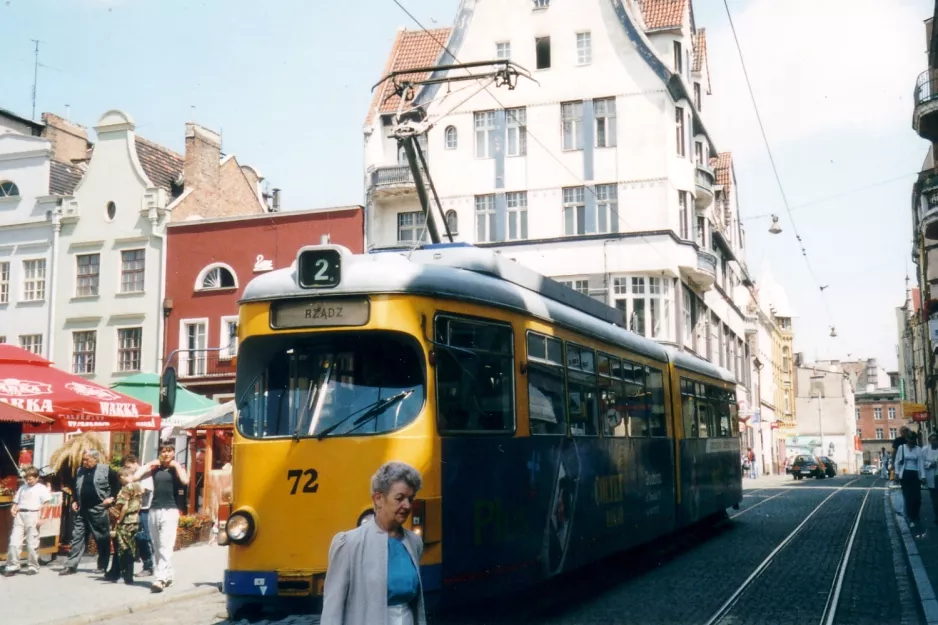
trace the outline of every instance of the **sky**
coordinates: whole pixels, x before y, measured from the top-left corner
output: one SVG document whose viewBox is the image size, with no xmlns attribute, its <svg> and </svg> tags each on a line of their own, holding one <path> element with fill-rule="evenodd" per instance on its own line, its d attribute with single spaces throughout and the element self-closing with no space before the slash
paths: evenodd
<svg viewBox="0 0 938 625">
<path fill-rule="evenodd" d="M 905 275 L 915 280 L 911 254 L 911 185 L 929 146 L 911 130 L 913 88 L 917 75 L 926 68 L 924 22 L 933 12 L 931 0 L 728 0 L 763 123 L 794 222 L 786 210 L 760 134 L 722 1 L 696 0 L 695 25 L 706 28 L 713 101 L 702 114 L 719 150 L 733 152 L 750 272 L 757 278 L 766 267 L 785 289 L 794 312 L 795 348 L 809 358 L 876 358 L 888 369 L 896 368 L 897 329 L 895 308 L 905 301 Z M 374 83 L 379 80 L 397 29 L 417 27 L 392 0 L 329 3 L 288 0 L 266 3 L 242 0 L 0 0 L 0 68 L 4 77 L 0 106 L 28 117 L 32 109 L 34 39 L 40 40 L 36 117 L 49 110 L 91 128 L 105 111 L 119 107 L 134 116 L 138 134 L 182 153 L 185 121 L 194 121 L 222 133 L 224 151 L 259 169 L 272 188 L 280 187 L 285 211 L 363 203 L 363 123 Z M 428 28 L 451 24 L 458 0 L 400 0 Z M 782 234 L 769 234 L 770 214 L 778 215 Z M 795 226 L 801 236 L 811 271 L 794 237 Z"/>
</svg>

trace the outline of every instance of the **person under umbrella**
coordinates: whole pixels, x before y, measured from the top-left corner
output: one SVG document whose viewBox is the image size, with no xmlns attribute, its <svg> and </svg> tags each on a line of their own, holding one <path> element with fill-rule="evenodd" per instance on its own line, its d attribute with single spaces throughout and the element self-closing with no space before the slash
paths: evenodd
<svg viewBox="0 0 938 625">
<path fill-rule="evenodd" d="M 84 451 L 82 457 L 82 465 L 76 476 L 75 498 L 72 503 L 72 510 L 78 514 L 75 516 L 69 554 L 60 575 L 74 574 L 85 552 L 90 533 L 94 538 L 98 547 L 97 566 L 94 573 L 105 573 L 109 562 L 111 549 L 110 530 L 110 522 L 107 510 L 113 503 L 116 495 L 122 488 L 117 473 L 108 464 L 100 462 L 101 456 L 97 450 L 90 449 Z"/>
</svg>

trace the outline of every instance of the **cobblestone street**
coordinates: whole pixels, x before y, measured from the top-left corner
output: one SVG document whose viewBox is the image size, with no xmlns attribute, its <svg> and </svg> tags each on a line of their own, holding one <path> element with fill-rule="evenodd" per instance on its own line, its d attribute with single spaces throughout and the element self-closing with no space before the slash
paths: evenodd
<svg viewBox="0 0 938 625">
<path fill-rule="evenodd" d="M 858 625 L 890 623 L 913 624 L 926 623 L 913 576 L 888 497 L 892 492 L 880 478 L 840 476 L 831 480 L 795 482 L 778 477 L 746 482 L 747 490 L 740 511 L 730 511 L 730 522 L 721 527 L 698 530 L 673 539 L 666 545 L 625 554 L 554 582 L 525 596 L 485 605 L 485 612 L 433 615 L 429 622 L 444 625 L 481 625 L 485 623 L 540 623 L 551 625 L 633 623 L 641 625 L 818 622 L 827 617 L 831 623 Z M 131 623 L 135 625 L 235 625 L 225 618 L 224 595 L 218 592 L 156 606 L 93 622 L 108 625 Z M 319 622 L 316 617 L 285 616 L 277 620 L 256 621 L 264 625 L 299 625 Z M 43 623 L 41 619 L 23 622 Z"/>
</svg>

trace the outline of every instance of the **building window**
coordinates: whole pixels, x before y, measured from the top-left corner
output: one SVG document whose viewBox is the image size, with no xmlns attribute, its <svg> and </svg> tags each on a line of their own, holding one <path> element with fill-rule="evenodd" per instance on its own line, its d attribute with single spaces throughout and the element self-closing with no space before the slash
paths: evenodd
<svg viewBox="0 0 938 625">
<path fill-rule="evenodd" d="M 613 97 L 594 100 L 596 147 L 613 147 L 617 145 L 616 136 L 616 99 Z"/>
<path fill-rule="evenodd" d="M 703 111 L 702 110 L 701 91 L 701 87 L 699 82 L 694 82 L 694 100 L 696 108 L 699 112 Z"/>
<path fill-rule="evenodd" d="M 77 267 L 76 284 L 76 297 L 90 297 L 99 295 L 99 278 L 100 256 L 99 252 L 92 254 L 84 254 L 76 256 Z"/>
<path fill-rule="evenodd" d="M 591 63 L 591 33 L 589 32 L 576 33 L 577 63 L 579 65 L 586 65 Z"/>
<path fill-rule="evenodd" d="M 693 299 L 689 290 L 685 286 L 682 290 L 682 299 L 683 335 L 683 341 L 685 346 L 693 349 L 694 345 L 694 338 L 693 333 L 694 329 L 693 318 Z"/>
<path fill-rule="evenodd" d="M 9 181 L 2 181 L 0 184 L 0 198 L 13 197 L 18 197 L 20 194 L 17 186 L 13 182 Z"/>
<path fill-rule="evenodd" d="M 135 250 L 123 250 L 121 253 L 122 262 L 121 283 L 121 293 L 141 292 L 145 290 L 145 249 L 137 249 Z"/>
<path fill-rule="evenodd" d="M 118 371 L 125 372 L 140 371 L 141 367 L 141 356 L 142 328 L 124 328 L 118 329 Z"/>
<path fill-rule="evenodd" d="M 515 108 L 506 110 L 507 132 L 507 156 L 522 156 L 526 154 L 526 108 Z"/>
<path fill-rule="evenodd" d="M 540 37 L 536 39 L 536 69 L 546 69 L 551 67 L 551 46 L 550 37 Z"/>
<path fill-rule="evenodd" d="M 585 204 L 584 187 L 563 188 L 563 197 L 564 229 L 565 235 L 586 234 L 585 224 L 586 210 Z"/>
<path fill-rule="evenodd" d="M 861 409 L 857 408 L 855 410 L 855 415 L 857 420 L 861 419 L 860 418 L 860 410 Z"/>
<path fill-rule="evenodd" d="M 890 439 L 894 439 L 897 437 L 898 433 L 898 429 L 894 427 L 890 427 L 892 428 L 889 428 L 889 433 Z"/>
<path fill-rule="evenodd" d="M 456 150 L 458 143 L 457 129 L 453 126 L 447 126 L 444 133 L 445 137 L 445 149 L 450 150 Z"/>
<path fill-rule="evenodd" d="M 417 143 L 425 159 L 429 162 L 430 157 L 428 149 L 428 143 L 427 134 L 422 134 L 417 136 Z M 405 167 L 409 167 L 409 160 L 407 156 L 406 151 L 403 145 L 399 145 L 397 154 L 398 158 L 398 165 Z M 405 175 L 410 176 L 409 172 Z M 417 158 L 419 163 L 419 155 Z"/>
<path fill-rule="evenodd" d="M 4 344 L 7 342 L 6 337 L 7 336 L 0 336 L 0 344 Z"/>
<path fill-rule="evenodd" d="M 493 158 L 495 154 L 495 140 L 496 136 L 495 117 L 495 111 L 484 111 L 474 113 L 474 120 L 476 147 L 476 158 Z"/>
<path fill-rule="evenodd" d="M 450 234 L 454 235 L 458 234 L 458 216 L 455 210 L 449 209 L 445 214 L 445 218 L 447 226 L 449 230 Z"/>
<path fill-rule="evenodd" d="M 688 213 L 687 191 L 678 191 L 679 201 L 679 217 L 680 239 L 689 240 Z"/>
<path fill-rule="evenodd" d="M 686 142 L 685 137 L 685 120 L 682 107 L 675 107 L 676 140 L 677 155 L 681 158 L 686 156 L 685 146 Z"/>
<path fill-rule="evenodd" d="M 45 287 L 46 259 L 23 260 L 23 268 L 24 272 L 23 283 L 23 297 L 24 301 L 41 301 L 45 299 Z"/>
<path fill-rule="evenodd" d="M 545 9 L 549 7 L 549 4 L 550 0 L 534 0 L 534 8 L 537 9 Z"/>
<path fill-rule="evenodd" d="M 576 280 L 557 280 L 560 284 L 585 295 L 589 295 L 589 283 L 588 279 L 578 279 Z"/>
<path fill-rule="evenodd" d="M 31 334 L 29 335 L 19 335 L 19 341 L 20 347 L 36 355 L 42 355 L 43 345 L 43 338 L 42 334 Z"/>
<path fill-rule="evenodd" d="M 488 194 L 486 195 L 475 196 L 476 229 L 477 229 L 476 238 L 477 242 L 495 242 L 495 222 L 496 218 L 495 205 L 495 194 Z"/>
<path fill-rule="evenodd" d="M 641 335 L 664 340 L 670 339 L 671 315 L 671 297 L 670 280 L 666 278 L 638 276 L 613 278 L 613 286 L 615 305 L 626 317 L 628 329 Z"/>
<path fill-rule="evenodd" d="M 0 262 L 0 304 L 5 304 L 9 302 L 10 276 L 10 262 Z"/>
<path fill-rule="evenodd" d="M 198 376 L 205 375 L 206 371 L 207 321 L 183 322 L 183 331 L 182 336 L 184 351 L 180 356 L 182 360 L 180 368 L 183 376 Z"/>
<path fill-rule="evenodd" d="M 700 166 L 704 163 L 703 150 L 703 146 L 701 142 L 695 142 L 694 146 L 695 162 L 696 166 Z"/>
<path fill-rule="evenodd" d="M 683 55 L 681 43 L 676 40 L 673 44 L 673 54 L 674 72 L 678 74 L 683 74 Z"/>
<path fill-rule="evenodd" d="M 524 191 L 520 192 L 510 192 L 506 194 L 507 213 L 508 223 L 508 240 L 526 240 L 528 235 L 527 200 L 527 193 Z"/>
<path fill-rule="evenodd" d="M 578 150 L 583 148 L 582 129 L 583 105 L 582 101 L 562 103 L 562 123 L 563 145 L 563 150 Z"/>
<path fill-rule="evenodd" d="M 421 211 L 398 213 L 398 241 L 410 243 L 425 240 L 427 235 L 426 227 L 425 214 Z"/>
<path fill-rule="evenodd" d="M 880 407 L 875 407 L 874 410 L 874 419 L 877 420 L 882 420 L 883 417 L 882 412 L 882 408 Z"/>
<path fill-rule="evenodd" d="M 786 346 L 787 347 L 783 347 L 782 359 L 782 363 L 783 373 L 786 376 L 790 375 L 791 369 L 790 349 Z"/>
<path fill-rule="evenodd" d="M 511 47 L 510 42 L 497 42 L 496 45 L 496 59 L 503 60 L 509 60 L 511 55 Z"/>
<path fill-rule="evenodd" d="M 97 331 L 77 331 L 72 333 L 73 341 L 72 368 L 72 373 L 79 374 L 95 374 L 96 332 Z"/>
<path fill-rule="evenodd" d="M 612 221 L 618 219 L 617 204 L 617 185 L 613 184 L 603 184 L 595 186 L 596 201 L 597 199 L 596 231 L 602 233 L 609 232 Z"/>
<path fill-rule="evenodd" d="M 236 288 L 237 284 L 235 275 L 233 269 L 226 265 L 216 264 L 203 269 L 197 282 L 195 291 Z"/>
<path fill-rule="evenodd" d="M 888 419 L 895 419 L 896 417 L 896 411 L 895 407 L 889 407 L 887 410 L 888 415 Z"/>
<path fill-rule="evenodd" d="M 876 440 L 883 440 L 884 438 L 884 432 L 883 428 L 876 428 L 875 431 L 875 436 Z"/>
<path fill-rule="evenodd" d="M 221 359 L 230 359 L 236 356 L 238 345 L 238 324 L 239 320 L 238 316 L 226 316 L 221 318 L 221 325 L 220 323 L 221 333 L 219 343 L 221 347 L 219 354 Z"/>
</svg>

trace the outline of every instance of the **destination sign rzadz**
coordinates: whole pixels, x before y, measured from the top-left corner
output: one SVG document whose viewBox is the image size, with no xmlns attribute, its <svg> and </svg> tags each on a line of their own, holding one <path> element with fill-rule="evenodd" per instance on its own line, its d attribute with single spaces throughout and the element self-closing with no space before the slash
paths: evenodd
<svg viewBox="0 0 938 625">
<path fill-rule="evenodd" d="M 368 324 L 370 308 L 368 299 L 333 299 L 329 298 L 310 301 L 274 302 L 271 308 L 271 327 L 275 329 L 335 326 L 362 326 Z"/>
</svg>

